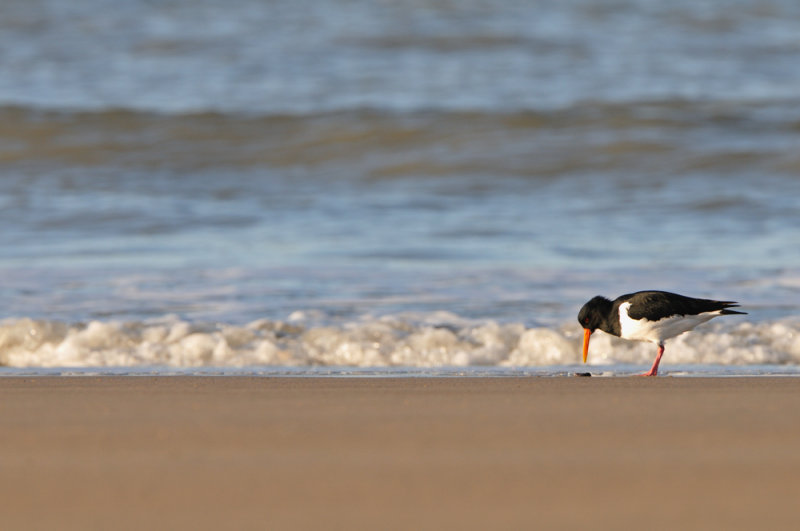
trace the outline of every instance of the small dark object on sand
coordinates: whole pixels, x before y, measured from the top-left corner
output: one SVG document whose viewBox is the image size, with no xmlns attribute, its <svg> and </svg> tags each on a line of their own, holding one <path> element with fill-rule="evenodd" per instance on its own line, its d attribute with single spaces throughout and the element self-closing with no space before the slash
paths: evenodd
<svg viewBox="0 0 800 531">
<path fill-rule="evenodd" d="M 579 377 L 590 377 L 593 375 L 589 372 L 576 372 L 574 375 L 574 376 Z"/>
</svg>

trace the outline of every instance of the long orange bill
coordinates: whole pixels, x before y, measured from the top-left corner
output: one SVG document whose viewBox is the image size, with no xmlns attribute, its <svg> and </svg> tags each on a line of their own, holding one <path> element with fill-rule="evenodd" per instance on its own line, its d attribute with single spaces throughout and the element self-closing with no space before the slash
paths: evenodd
<svg viewBox="0 0 800 531">
<path fill-rule="evenodd" d="M 589 342 L 592 331 L 589 329 L 584 329 L 583 352 L 583 362 L 586 363 L 588 354 Z"/>
</svg>

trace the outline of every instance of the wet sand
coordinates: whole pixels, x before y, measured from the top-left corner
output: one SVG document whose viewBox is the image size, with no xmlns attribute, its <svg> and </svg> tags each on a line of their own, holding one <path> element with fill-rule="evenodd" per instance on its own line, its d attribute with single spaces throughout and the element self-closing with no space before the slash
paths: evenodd
<svg viewBox="0 0 800 531">
<path fill-rule="evenodd" d="M 800 489 L 800 380 L 792 378 L 445 378 L 403 378 L 80 377 L 0 378 L 0 505 L 4 529 L 721 529 L 793 529 L 800 525 L 797 502 Z"/>
</svg>

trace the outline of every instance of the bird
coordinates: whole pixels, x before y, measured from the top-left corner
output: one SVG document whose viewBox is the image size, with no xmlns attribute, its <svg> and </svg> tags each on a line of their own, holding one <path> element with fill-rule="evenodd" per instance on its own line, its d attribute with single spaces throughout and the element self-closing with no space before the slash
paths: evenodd
<svg viewBox="0 0 800 531">
<path fill-rule="evenodd" d="M 651 369 L 641 376 L 657 376 L 660 362 L 665 349 L 664 342 L 720 315 L 745 314 L 747 313 L 729 309 L 740 305 L 736 302 L 694 298 L 664 291 L 641 291 L 623 295 L 612 301 L 602 296 L 596 296 L 583 305 L 578 314 L 578 320 L 584 330 L 583 349 L 583 363 L 587 361 L 590 336 L 598 329 L 615 336 L 630 340 L 650 341 L 658 346 L 658 352 Z"/>
</svg>

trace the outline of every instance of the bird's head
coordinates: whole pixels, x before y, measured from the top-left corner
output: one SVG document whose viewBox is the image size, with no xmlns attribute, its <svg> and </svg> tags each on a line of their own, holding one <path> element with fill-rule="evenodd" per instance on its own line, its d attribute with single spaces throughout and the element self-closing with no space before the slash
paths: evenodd
<svg viewBox="0 0 800 531">
<path fill-rule="evenodd" d="M 599 328 L 606 319 L 611 309 L 611 301 L 601 296 L 596 296 L 583 305 L 578 315 L 578 321 L 584 329 L 583 352 L 583 362 L 586 363 L 588 354 L 589 340 L 592 333 Z"/>
</svg>

